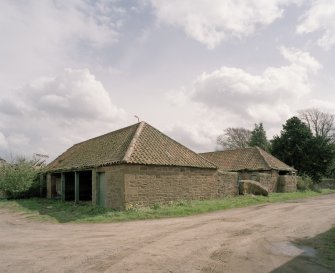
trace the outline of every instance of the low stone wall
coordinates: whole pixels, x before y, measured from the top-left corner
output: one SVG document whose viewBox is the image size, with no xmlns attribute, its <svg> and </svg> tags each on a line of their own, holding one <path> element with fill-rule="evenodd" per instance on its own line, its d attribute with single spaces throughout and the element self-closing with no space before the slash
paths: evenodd
<svg viewBox="0 0 335 273">
<path fill-rule="evenodd" d="M 217 175 L 218 185 L 218 197 L 231 196 L 235 196 L 239 194 L 238 183 L 238 173 L 234 172 L 228 172 L 218 171 L 216 175 Z"/>
<path fill-rule="evenodd" d="M 268 189 L 269 194 L 270 193 L 273 192 L 277 192 L 277 184 L 278 174 L 276 173 L 259 173 L 259 175 L 258 182 L 263 186 Z"/>
<path fill-rule="evenodd" d="M 322 179 L 320 183 L 319 184 L 320 187 L 323 188 L 331 189 L 335 189 L 335 179 Z"/>
<path fill-rule="evenodd" d="M 243 180 L 252 180 L 258 182 L 270 192 L 276 192 L 277 190 L 277 184 L 278 174 L 275 172 L 268 171 L 258 172 L 254 172 L 242 171 L 244 172 L 239 172 L 240 179 Z"/>
<path fill-rule="evenodd" d="M 229 172 L 219 171 L 216 173 L 218 185 L 218 197 L 233 196 L 239 195 L 238 190 L 238 173 L 234 172 Z"/>
<path fill-rule="evenodd" d="M 278 178 L 278 183 L 277 181 L 278 187 L 278 192 L 293 192 L 297 191 L 297 176 L 289 175 L 280 175 Z"/>
<path fill-rule="evenodd" d="M 219 198 L 224 196 L 237 194 L 237 174 L 217 172 L 215 169 L 203 169 L 184 167 L 160 166 L 146 166 L 126 165 L 124 170 L 125 204 L 125 208 L 136 206 L 145 206 L 157 203 L 166 203 L 170 201 L 183 200 L 195 200 Z"/>
</svg>

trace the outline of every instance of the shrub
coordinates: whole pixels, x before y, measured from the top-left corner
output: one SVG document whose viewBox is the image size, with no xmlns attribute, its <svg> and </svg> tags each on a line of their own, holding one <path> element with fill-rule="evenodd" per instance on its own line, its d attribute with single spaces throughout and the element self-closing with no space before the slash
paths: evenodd
<svg viewBox="0 0 335 273">
<path fill-rule="evenodd" d="M 310 176 L 305 175 L 301 175 L 303 176 L 298 176 L 297 182 L 297 186 L 298 190 L 303 191 L 307 190 L 311 190 L 313 187 L 313 181 Z"/>
<path fill-rule="evenodd" d="M 40 175 L 37 171 L 36 174 L 33 180 L 33 182 L 28 190 L 22 194 L 22 197 L 26 197 L 28 198 L 33 197 L 37 197 L 46 196 L 46 183 L 41 183 Z"/>
<path fill-rule="evenodd" d="M 0 167 L 0 192 L 3 192 L 7 198 L 17 198 L 24 197 L 24 193 L 26 193 L 36 182 L 37 175 L 37 171 L 33 166 L 32 162 L 22 158 L 17 160 L 11 164 L 6 164 Z"/>
</svg>

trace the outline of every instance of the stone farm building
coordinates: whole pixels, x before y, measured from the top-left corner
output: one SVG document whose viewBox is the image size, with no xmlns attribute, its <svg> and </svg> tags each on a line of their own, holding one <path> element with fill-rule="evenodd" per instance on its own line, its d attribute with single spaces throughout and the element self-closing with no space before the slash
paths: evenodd
<svg viewBox="0 0 335 273">
<path fill-rule="evenodd" d="M 165 135 L 145 122 L 141 122 L 136 124 L 74 145 L 49 164 L 47 168 L 47 198 L 59 198 L 63 200 L 89 200 L 94 204 L 117 209 L 126 209 L 136 205 L 148 205 L 176 200 L 209 199 L 238 194 L 237 183 L 237 173 L 219 172 L 216 165 Z"/>
<path fill-rule="evenodd" d="M 289 192 L 296 191 L 297 178 L 295 174 L 296 170 L 265 151 L 258 147 L 251 147 L 247 148 L 243 148 L 237 149 L 203 153 L 201 155 L 217 165 L 221 171 L 238 172 L 240 180 L 254 180 L 261 183 L 264 186 L 271 192 Z"/>
</svg>

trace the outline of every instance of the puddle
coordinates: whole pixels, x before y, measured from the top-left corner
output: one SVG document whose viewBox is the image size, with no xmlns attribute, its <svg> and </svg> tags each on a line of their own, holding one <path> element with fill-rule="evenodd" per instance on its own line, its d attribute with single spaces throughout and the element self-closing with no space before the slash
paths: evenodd
<svg viewBox="0 0 335 273">
<path fill-rule="evenodd" d="M 314 257 L 316 254 L 316 250 L 313 248 L 306 246 L 300 245 L 298 246 L 293 244 L 289 242 L 278 242 L 280 243 L 275 243 L 271 245 L 271 252 L 276 255 L 291 256 L 298 256 L 300 255 L 310 257 Z"/>
</svg>

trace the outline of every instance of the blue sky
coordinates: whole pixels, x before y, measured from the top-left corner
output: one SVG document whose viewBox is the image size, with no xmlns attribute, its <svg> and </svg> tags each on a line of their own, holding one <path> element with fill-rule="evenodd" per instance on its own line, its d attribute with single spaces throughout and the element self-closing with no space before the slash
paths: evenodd
<svg viewBox="0 0 335 273">
<path fill-rule="evenodd" d="M 44 153 L 53 158 L 75 143 L 135 123 L 135 115 L 187 146 L 199 152 L 214 150 L 216 137 L 227 127 L 243 127 L 252 129 L 255 123 L 263 122 L 269 138 L 280 132 L 282 124 L 299 110 L 314 107 L 334 114 L 335 60 L 335 2 L 331 0 L 177 0 L 94 1 L 78 0 L 14 1 L 6 0 L 0 2 L 0 34 L 2 38 L 0 45 L 0 157 L 8 158 L 12 155 L 23 155 L 30 156 L 34 153 Z"/>
</svg>

